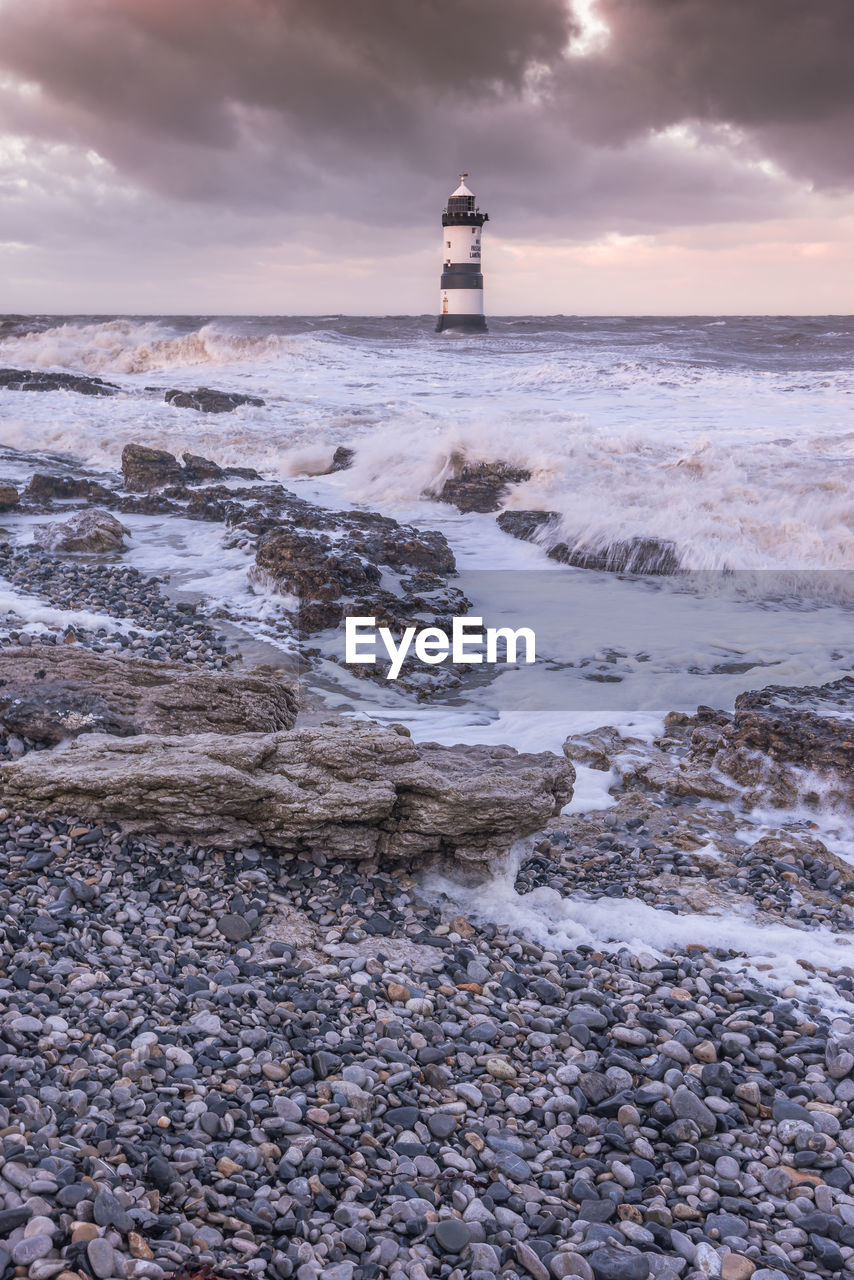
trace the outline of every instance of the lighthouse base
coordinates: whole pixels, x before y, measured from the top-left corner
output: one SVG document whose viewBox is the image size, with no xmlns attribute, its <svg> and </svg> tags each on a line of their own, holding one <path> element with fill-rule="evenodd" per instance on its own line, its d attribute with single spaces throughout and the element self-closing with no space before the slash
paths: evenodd
<svg viewBox="0 0 854 1280">
<path fill-rule="evenodd" d="M 484 314 L 461 314 L 441 314 L 438 319 L 435 332 L 441 332 L 448 329 L 459 329 L 471 332 L 484 333 L 488 331 Z"/>
</svg>

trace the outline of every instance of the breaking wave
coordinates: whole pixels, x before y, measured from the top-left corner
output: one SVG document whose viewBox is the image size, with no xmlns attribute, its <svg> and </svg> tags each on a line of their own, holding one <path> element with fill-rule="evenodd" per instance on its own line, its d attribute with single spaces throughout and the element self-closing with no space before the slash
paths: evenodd
<svg viewBox="0 0 854 1280">
<path fill-rule="evenodd" d="M 0 332 L 0 364 L 85 371 L 120 382 L 125 394 L 101 401 L 62 393 L 27 395 L 0 393 L 3 444 L 76 458 L 93 467 L 115 470 L 124 444 L 136 440 L 177 452 L 185 449 L 282 479 L 324 471 L 339 444 L 355 449 L 355 466 L 329 480 L 336 501 L 352 501 L 445 527 L 468 520 L 467 541 L 500 536 L 491 517 L 465 517 L 430 500 L 439 492 L 452 453 L 477 461 L 502 460 L 531 472 L 530 479 L 509 488 L 502 505 L 556 513 L 543 536 L 598 551 L 628 538 L 667 540 L 686 569 L 854 569 L 854 435 L 850 429 L 852 321 L 699 318 L 695 321 L 518 319 L 494 322 L 487 337 L 436 342 L 429 318 L 324 318 L 97 317 L 16 319 Z M 160 388 L 149 388 L 161 372 L 175 386 L 210 385 L 259 395 L 266 403 L 216 418 L 166 405 Z"/>
<path fill-rule="evenodd" d="M 71 322 L 45 330 L 13 335 L 0 340 L 0 363 L 43 369 L 66 369 L 96 374 L 135 374 L 207 366 L 221 366 L 270 361 L 281 358 L 293 343 L 290 337 L 278 334 L 241 334 L 225 332 L 212 323 L 184 332 L 170 331 L 163 322 L 119 318 L 90 324 Z"/>
</svg>

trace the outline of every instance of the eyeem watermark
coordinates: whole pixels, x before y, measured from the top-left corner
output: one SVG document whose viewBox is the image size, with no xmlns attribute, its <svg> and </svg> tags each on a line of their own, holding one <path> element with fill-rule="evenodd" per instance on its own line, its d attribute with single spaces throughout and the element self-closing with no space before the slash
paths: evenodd
<svg viewBox="0 0 854 1280">
<path fill-rule="evenodd" d="M 418 630 L 415 626 L 406 627 L 398 641 L 388 627 L 376 627 L 376 617 L 348 617 L 345 621 L 345 663 L 350 664 L 376 664 L 378 646 L 382 644 L 390 663 L 386 678 L 393 681 L 398 678 L 404 663 L 411 650 L 417 660 L 430 665 L 437 665 L 449 660 L 455 664 L 516 664 L 520 661 L 530 665 L 536 661 L 536 637 L 532 628 L 484 627 L 482 617 L 454 617 L 450 634 L 440 627 L 430 626 Z M 525 656 L 519 657 L 521 647 Z M 499 647 L 503 655 L 499 659 Z"/>
</svg>

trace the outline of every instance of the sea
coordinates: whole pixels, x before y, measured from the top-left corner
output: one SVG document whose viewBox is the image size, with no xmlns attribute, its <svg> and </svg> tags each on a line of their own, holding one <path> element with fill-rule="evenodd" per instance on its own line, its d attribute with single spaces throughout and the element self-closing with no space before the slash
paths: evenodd
<svg viewBox="0 0 854 1280">
<path fill-rule="evenodd" d="M 417 702 L 392 687 L 352 678 L 332 661 L 310 678 L 311 692 L 334 712 L 406 723 L 418 739 L 503 742 L 524 750 L 558 750 L 566 736 L 605 724 L 650 741 L 660 732 L 666 712 L 708 705 L 731 710 L 738 693 L 772 684 L 804 688 L 854 670 L 854 317 L 490 317 L 487 335 L 435 334 L 433 317 L 0 316 L 0 366 L 94 374 L 119 386 L 117 396 L 0 392 L 0 471 L 24 482 L 36 468 L 117 479 L 123 445 L 136 442 L 257 470 L 323 507 L 371 509 L 447 536 L 474 614 L 499 625 L 537 625 L 539 662 L 459 687 L 433 702 Z M 160 577 L 229 625 L 251 659 L 294 656 L 280 598 L 251 582 L 252 548 L 220 527 L 169 516 L 127 516 L 132 538 L 124 560 Z M 499 460 L 530 472 L 530 479 L 510 486 L 504 507 L 554 512 L 545 542 L 522 542 L 501 531 L 493 514 L 462 514 L 436 497 L 460 458 L 470 462 Z M 673 546 L 681 572 L 672 578 L 597 572 L 559 564 L 547 554 L 555 540 L 602 549 L 630 539 L 655 539 Z M 565 931 L 626 944 L 661 942 L 659 912 L 611 905 L 610 923 L 565 902 Z M 265 401 L 218 416 L 176 408 L 164 401 L 165 389 L 203 386 L 246 393 Z M 573 811 L 608 806 L 610 775 L 580 769 Z M 854 863 L 854 822 L 833 814 L 817 820 L 833 850 Z M 492 909 L 525 915 L 506 876 Z M 35 517 L 2 518 L 12 537 L 26 542 Z M 323 475 L 341 444 L 355 451 L 351 468 Z M 776 952 L 791 950 L 793 931 L 781 925 Z M 738 937 L 758 926 L 735 921 Z"/>
</svg>

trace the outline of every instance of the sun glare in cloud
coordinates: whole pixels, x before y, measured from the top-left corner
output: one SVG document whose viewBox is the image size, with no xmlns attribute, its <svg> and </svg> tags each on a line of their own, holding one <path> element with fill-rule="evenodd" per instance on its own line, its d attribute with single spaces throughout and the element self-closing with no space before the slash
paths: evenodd
<svg viewBox="0 0 854 1280">
<path fill-rule="evenodd" d="M 8 74 L 0 74 L 0 92 L 14 94 L 24 99 L 36 99 L 42 94 L 41 86 L 37 83 Z"/>
<path fill-rule="evenodd" d="M 598 11 L 598 0 L 569 0 L 569 8 L 573 18 L 580 28 L 579 34 L 574 35 L 566 51 L 570 57 L 584 57 L 597 53 L 606 46 L 611 34 L 610 29 Z"/>
</svg>

